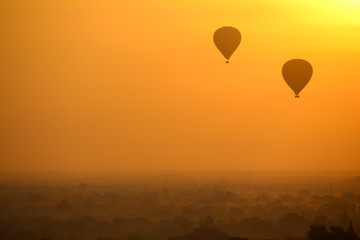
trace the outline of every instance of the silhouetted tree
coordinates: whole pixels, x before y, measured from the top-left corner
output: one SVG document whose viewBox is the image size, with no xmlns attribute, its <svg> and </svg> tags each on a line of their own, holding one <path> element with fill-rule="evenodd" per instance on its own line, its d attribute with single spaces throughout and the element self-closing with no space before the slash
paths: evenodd
<svg viewBox="0 0 360 240">
<path fill-rule="evenodd" d="M 231 237 L 230 240 L 248 240 L 248 238 L 235 237 Z"/>
<path fill-rule="evenodd" d="M 308 238 L 311 240 L 359 240 L 359 239 L 356 233 L 353 228 L 352 224 L 352 220 L 350 220 L 348 230 L 344 232 L 344 229 L 340 227 L 330 227 L 330 233 L 325 226 L 318 226 L 312 225 L 308 234 Z"/>
<path fill-rule="evenodd" d="M 288 213 L 279 220 L 279 223 L 284 235 L 287 236 L 301 237 L 301 236 L 305 235 L 309 225 L 309 222 L 303 217 L 296 213 Z"/>
<path fill-rule="evenodd" d="M 345 232 L 346 240 L 357 240 L 359 239 L 357 233 L 354 231 L 352 223 L 352 219 L 350 219 L 350 221 L 349 226 L 347 231 Z"/>
<path fill-rule="evenodd" d="M 182 236 L 176 237 L 170 237 L 169 240 L 216 240 L 229 240 L 230 238 L 230 236 L 226 233 L 219 229 L 215 228 L 212 228 L 203 227 L 195 229 L 194 229 L 192 233 L 186 234 Z"/>
<path fill-rule="evenodd" d="M 308 239 L 313 240 L 332 240 L 332 236 L 330 232 L 328 232 L 327 228 L 324 226 L 318 226 L 312 225 L 311 227 L 310 225 L 310 230 L 307 235 Z"/>
</svg>

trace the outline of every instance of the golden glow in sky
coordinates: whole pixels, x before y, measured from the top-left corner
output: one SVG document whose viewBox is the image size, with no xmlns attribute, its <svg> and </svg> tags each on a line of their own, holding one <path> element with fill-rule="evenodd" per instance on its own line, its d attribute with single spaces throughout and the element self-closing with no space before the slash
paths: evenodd
<svg viewBox="0 0 360 240">
<path fill-rule="evenodd" d="M 329 1 L 312 1 L 316 3 L 318 8 L 320 8 L 324 10 L 324 16 L 319 15 L 319 19 L 320 19 L 324 20 L 333 18 L 332 24 L 333 23 L 334 24 L 338 23 L 339 24 L 344 24 L 355 25 L 359 26 L 360 22 L 360 18 L 359 14 L 360 8 L 360 1 L 356 0 L 347 0 L 343 1 L 337 0 L 333 0 Z"/>
<path fill-rule="evenodd" d="M 118 1 L 108 0 L 48 0 L 1 0 L 0 5 L 0 150 L 1 170 L 102 170 L 106 169 L 161 170 L 224 170 L 228 169 L 279 170 L 359 170 L 360 118 L 360 66 L 360 2 L 350 0 L 274 0 L 232 1 L 185 0 L 181 1 L 149 0 Z M 312 64 L 314 71 L 311 81 L 301 93 L 301 98 L 297 100 L 281 76 L 281 68 L 285 62 L 295 58 L 305 59 Z M 215 30 L 224 26 L 233 26 L 241 30 L 242 38 L 240 46 L 227 65 L 211 39 Z"/>
</svg>

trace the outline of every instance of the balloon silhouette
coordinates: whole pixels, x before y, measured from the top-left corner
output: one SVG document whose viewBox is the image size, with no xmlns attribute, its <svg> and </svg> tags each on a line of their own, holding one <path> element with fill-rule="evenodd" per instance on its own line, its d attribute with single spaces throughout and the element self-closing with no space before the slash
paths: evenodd
<svg viewBox="0 0 360 240">
<path fill-rule="evenodd" d="M 311 78 L 313 73 L 313 69 L 310 63 L 304 60 L 300 59 L 294 59 L 285 63 L 282 69 L 282 73 L 284 78 L 286 82 L 294 92 L 296 94 L 295 97 L 299 99 L 299 94 L 306 85 L 307 85 Z"/>
<path fill-rule="evenodd" d="M 235 28 L 231 27 L 227 26 L 229 27 L 223 27 L 215 31 L 213 38 L 214 42 L 216 46 L 227 60 L 226 63 L 229 63 L 229 60 L 232 55 L 238 47 L 241 41 L 241 34 L 239 30 Z"/>
</svg>

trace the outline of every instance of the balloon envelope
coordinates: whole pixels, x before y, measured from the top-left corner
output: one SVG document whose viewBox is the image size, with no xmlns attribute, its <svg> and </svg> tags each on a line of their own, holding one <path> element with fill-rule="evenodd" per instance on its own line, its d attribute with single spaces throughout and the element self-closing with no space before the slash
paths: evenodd
<svg viewBox="0 0 360 240">
<path fill-rule="evenodd" d="M 241 41 L 241 34 L 239 30 L 233 27 L 223 27 L 215 31 L 213 38 L 214 42 L 216 46 L 227 60 L 229 60 L 232 55 L 238 47 Z"/>
<path fill-rule="evenodd" d="M 313 69 L 310 63 L 304 60 L 300 59 L 294 59 L 285 63 L 282 69 L 282 73 L 284 78 L 286 82 L 294 92 L 296 95 L 296 97 L 299 97 L 299 94 L 306 85 L 307 85 L 311 78 L 313 73 Z"/>
</svg>

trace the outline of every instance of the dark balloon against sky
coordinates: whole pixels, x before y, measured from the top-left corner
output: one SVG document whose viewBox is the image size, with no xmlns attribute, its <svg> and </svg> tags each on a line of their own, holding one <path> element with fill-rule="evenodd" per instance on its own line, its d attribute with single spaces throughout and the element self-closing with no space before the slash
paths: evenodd
<svg viewBox="0 0 360 240">
<path fill-rule="evenodd" d="M 298 98 L 300 93 L 310 80 L 313 74 L 313 69 L 310 63 L 305 60 L 299 59 L 294 59 L 285 63 L 282 69 L 282 73 L 284 78 L 286 82 L 296 95 Z"/>
<path fill-rule="evenodd" d="M 238 47 L 240 45 L 241 39 L 241 34 L 239 30 L 233 27 L 226 26 L 228 27 L 223 27 L 218 29 L 214 34 L 213 39 L 216 46 L 226 59 L 228 60 L 227 63 L 229 63 L 229 60 L 232 55 Z"/>
</svg>

